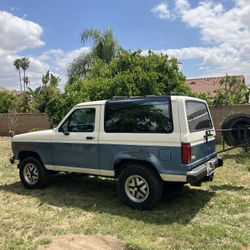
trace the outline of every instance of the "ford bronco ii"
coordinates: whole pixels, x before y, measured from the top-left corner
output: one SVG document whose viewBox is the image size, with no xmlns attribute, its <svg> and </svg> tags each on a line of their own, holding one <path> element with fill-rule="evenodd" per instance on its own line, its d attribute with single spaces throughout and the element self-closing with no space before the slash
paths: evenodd
<svg viewBox="0 0 250 250">
<path fill-rule="evenodd" d="M 10 161 L 17 164 L 22 184 L 27 188 L 31 189 L 44 187 L 48 181 L 48 177 L 51 172 L 64 172 L 79 173 L 118 178 L 118 192 L 122 201 L 129 206 L 139 209 L 150 209 L 161 199 L 164 182 L 183 184 L 199 185 L 205 181 L 212 180 L 215 168 L 223 165 L 223 160 L 215 154 L 215 131 L 207 103 L 202 100 L 185 96 L 171 96 L 154 96 L 123 98 L 116 98 L 109 100 L 96 101 L 77 104 L 65 117 L 55 129 L 17 135 L 13 137 L 12 142 L 13 156 Z"/>
</svg>

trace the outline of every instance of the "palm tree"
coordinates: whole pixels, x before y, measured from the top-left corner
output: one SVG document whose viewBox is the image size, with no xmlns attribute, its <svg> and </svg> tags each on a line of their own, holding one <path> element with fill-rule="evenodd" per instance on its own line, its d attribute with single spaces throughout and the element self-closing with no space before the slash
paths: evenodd
<svg viewBox="0 0 250 250">
<path fill-rule="evenodd" d="M 43 87 L 41 87 L 46 89 L 47 87 L 47 85 L 50 79 L 50 72 L 49 69 L 46 73 L 46 74 L 43 75 L 42 78 Z"/>
<path fill-rule="evenodd" d="M 22 85 L 21 74 L 20 70 L 21 66 L 21 59 L 17 58 L 19 59 L 16 59 L 13 63 L 16 69 L 17 70 L 18 70 L 19 75 L 20 87 L 20 91 L 22 91 Z"/>
<path fill-rule="evenodd" d="M 84 46 L 90 40 L 92 41 L 93 45 L 92 49 L 88 52 L 83 52 L 69 65 L 68 70 L 68 74 L 70 78 L 76 76 L 85 77 L 90 68 L 90 65 L 97 59 L 101 59 L 103 62 L 108 63 L 122 51 L 121 47 L 118 44 L 114 37 L 112 30 L 110 28 L 103 32 L 97 29 L 89 28 L 84 31 L 81 36 L 81 41 Z"/>
<path fill-rule="evenodd" d="M 25 87 L 26 81 L 25 83 L 26 76 L 25 74 L 27 69 L 29 68 L 30 62 L 28 58 L 24 57 L 22 58 L 21 59 L 21 67 L 23 70 L 23 78 L 24 90 L 25 92 Z"/>
<path fill-rule="evenodd" d="M 26 89 L 28 89 L 28 86 L 29 82 L 30 82 L 28 77 L 26 77 L 28 76 L 24 77 L 23 81 L 25 86 L 26 86 Z"/>
</svg>

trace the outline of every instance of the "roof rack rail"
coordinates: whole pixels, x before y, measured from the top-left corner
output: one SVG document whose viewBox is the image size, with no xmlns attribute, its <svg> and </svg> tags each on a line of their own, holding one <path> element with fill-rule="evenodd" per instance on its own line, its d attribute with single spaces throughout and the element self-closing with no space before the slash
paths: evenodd
<svg viewBox="0 0 250 250">
<path fill-rule="evenodd" d="M 115 100 L 123 99 L 127 99 L 130 97 L 128 96 L 113 96 L 112 99 Z"/>
<path fill-rule="evenodd" d="M 131 99 L 144 98 L 144 96 L 130 96 L 129 98 Z"/>
</svg>

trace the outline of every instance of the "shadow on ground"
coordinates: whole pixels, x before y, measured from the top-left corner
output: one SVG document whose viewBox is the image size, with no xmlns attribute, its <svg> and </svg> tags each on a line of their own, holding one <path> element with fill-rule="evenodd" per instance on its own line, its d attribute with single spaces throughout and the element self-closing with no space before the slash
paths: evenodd
<svg viewBox="0 0 250 250">
<path fill-rule="evenodd" d="M 226 184 L 224 185 L 216 185 L 210 186 L 210 189 L 214 191 L 218 191 L 222 190 L 229 191 L 235 191 L 235 192 L 243 190 L 246 191 L 247 189 L 246 187 L 242 186 L 238 186 Z"/>
<path fill-rule="evenodd" d="M 181 190 L 177 191 L 165 192 L 162 200 L 157 207 L 150 211 L 138 211 L 127 207 L 119 201 L 116 189 L 117 181 L 110 179 L 105 179 L 94 177 L 77 177 L 66 174 L 60 174 L 52 177 L 49 186 L 41 190 L 28 190 L 24 188 L 20 182 L 0 186 L 0 190 L 11 193 L 38 198 L 40 201 L 41 205 L 46 204 L 58 207 L 74 207 L 82 209 L 85 211 L 92 212 L 108 213 L 114 215 L 124 216 L 134 220 L 141 220 L 147 223 L 162 224 L 169 224 L 176 223 L 185 224 L 191 221 L 200 210 L 208 203 L 215 193 L 213 190 L 192 189 L 186 186 Z"/>
</svg>

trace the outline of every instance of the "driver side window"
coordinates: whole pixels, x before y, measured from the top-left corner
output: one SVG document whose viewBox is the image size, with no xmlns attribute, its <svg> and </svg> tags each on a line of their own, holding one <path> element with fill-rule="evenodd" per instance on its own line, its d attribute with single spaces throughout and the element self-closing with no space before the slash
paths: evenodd
<svg viewBox="0 0 250 250">
<path fill-rule="evenodd" d="M 93 132 L 95 127 L 95 109 L 93 108 L 86 108 L 84 109 L 79 109 L 74 111 L 63 124 L 60 128 L 59 131 L 60 132 L 66 131 L 71 132 Z"/>
</svg>

